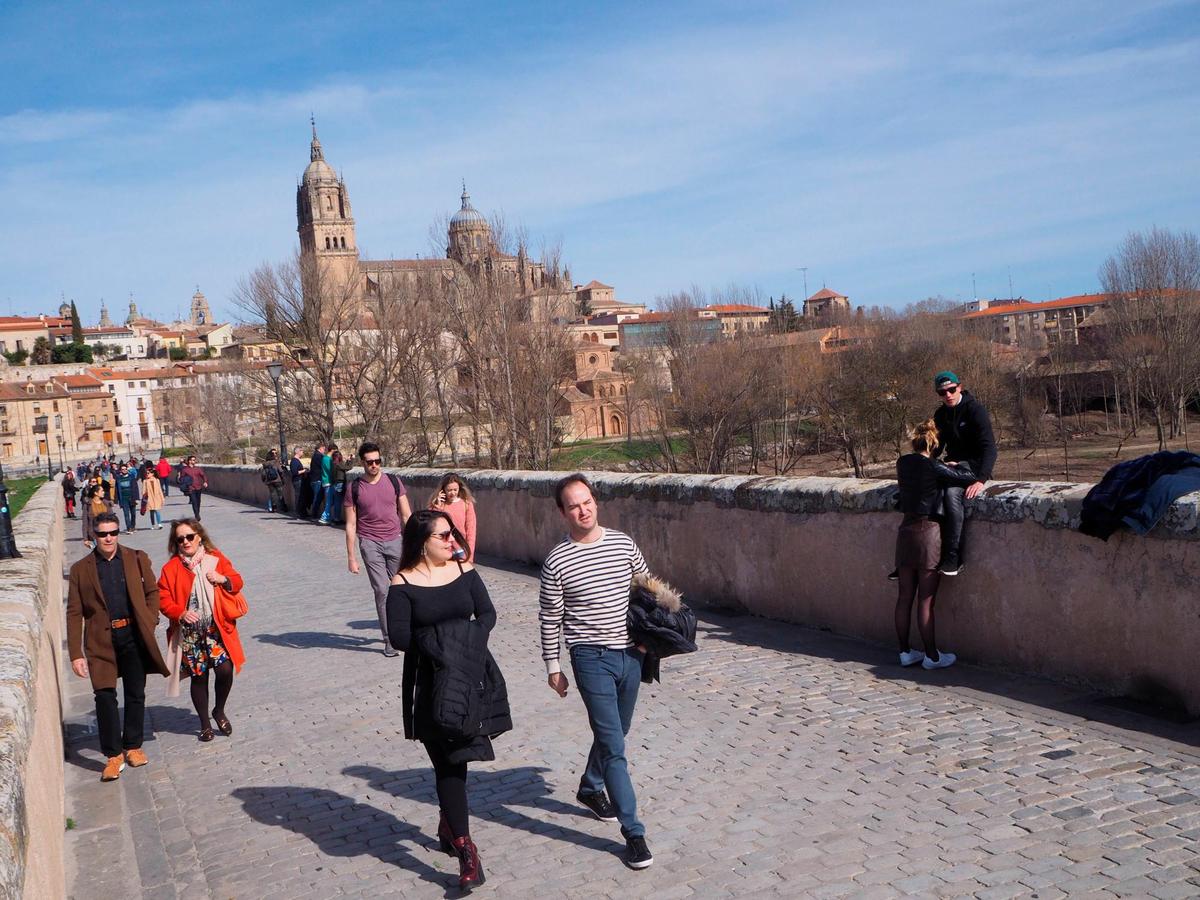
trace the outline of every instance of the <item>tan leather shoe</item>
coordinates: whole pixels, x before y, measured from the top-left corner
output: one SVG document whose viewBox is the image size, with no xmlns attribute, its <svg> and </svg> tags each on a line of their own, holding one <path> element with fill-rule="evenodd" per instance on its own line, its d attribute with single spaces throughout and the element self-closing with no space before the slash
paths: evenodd
<svg viewBox="0 0 1200 900">
<path fill-rule="evenodd" d="M 108 758 L 107 763 L 101 775 L 101 781 L 107 782 L 117 780 L 125 767 L 125 759 L 123 755 L 120 755 Z"/>
<path fill-rule="evenodd" d="M 130 750 L 125 753 L 125 759 L 130 767 L 140 767 L 148 764 L 148 758 L 142 749 L 139 748 Z"/>
</svg>

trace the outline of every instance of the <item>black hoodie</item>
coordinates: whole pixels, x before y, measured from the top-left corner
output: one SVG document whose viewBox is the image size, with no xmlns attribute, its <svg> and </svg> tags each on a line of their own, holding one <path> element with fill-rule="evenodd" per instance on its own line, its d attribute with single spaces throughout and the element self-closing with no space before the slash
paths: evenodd
<svg viewBox="0 0 1200 900">
<path fill-rule="evenodd" d="M 979 481 L 990 480 L 997 455 L 997 449 L 990 418 L 985 406 L 964 390 L 960 401 L 954 407 L 940 406 L 933 415 L 941 443 L 938 449 L 938 457 L 944 452 L 946 460 L 968 463 Z"/>
</svg>

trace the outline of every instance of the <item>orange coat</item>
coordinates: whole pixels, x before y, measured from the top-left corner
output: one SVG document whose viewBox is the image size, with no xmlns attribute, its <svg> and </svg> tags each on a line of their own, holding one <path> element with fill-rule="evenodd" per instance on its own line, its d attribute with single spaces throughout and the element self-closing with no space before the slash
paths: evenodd
<svg viewBox="0 0 1200 900">
<path fill-rule="evenodd" d="M 217 559 L 217 573 L 230 579 L 232 591 L 227 593 L 221 586 L 214 585 L 214 620 L 223 643 L 237 671 L 241 669 L 245 659 L 235 622 L 227 616 L 227 603 L 230 593 L 240 593 L 243 586 L 243 579 L 225 556 L 215 549 L 205 552 Z M 186 567 L 178 556 L 172 556 L 163 569 L 158 581 L 161 611 L 171 622 L 168 632 L 168 641 L 179 625 L 179 619 L 186 611 L 195 575 Z"/>
</svg>

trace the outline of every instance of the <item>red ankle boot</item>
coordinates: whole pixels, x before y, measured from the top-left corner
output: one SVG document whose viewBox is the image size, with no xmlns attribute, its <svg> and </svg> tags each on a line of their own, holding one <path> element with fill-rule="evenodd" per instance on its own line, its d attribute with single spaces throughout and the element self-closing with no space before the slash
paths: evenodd
<svg viewBox="0 0 1200 900">
<path fill-rule="evenodd" d="M 449 855 L 454 856 L 458 854 L 454 846 L 454 837 L 444 812 L 442 812 L 439 821 L 437 834 L 441 851 Z"/>
<path fill-rule="evenodd" d="M 453 845 L 460 861 L 460 875 L 459 884 L 460 890 L 469 891 L 485 882 L 485 877 L 476 847 L 469 837 L 454 838 Z"/>
</svg>

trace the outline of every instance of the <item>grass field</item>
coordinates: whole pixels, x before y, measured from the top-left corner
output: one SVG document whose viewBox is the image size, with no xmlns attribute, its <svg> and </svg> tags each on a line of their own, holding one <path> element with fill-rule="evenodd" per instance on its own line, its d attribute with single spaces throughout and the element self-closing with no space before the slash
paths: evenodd
<svg viewBox="0 0 1200 900">
<path fill-rule="evenodd" d="M 622 467 L 631 462 L 652 459 L 660 455 L 655 441 L 645 440 L 634 440 L 630 442 L 581 441 L 558 450 L 554 460 L 554 468 L 562 470 L 593 469 L 598 470 L 615 467 Z M 672 442 L 677 453 L 682 451 L 683 442 L 675 438 Z"/>
<path fill-rule="evenodd" d="M 14 519 L 29 499 L 39 487 L 47 483 L 44 477 L 36 476 L 20 479 L 6 480 L 10 510 L 10 514 Z"/>
</svg>

